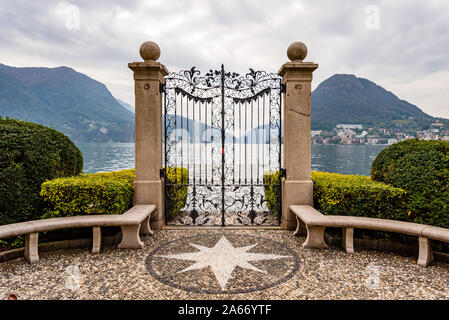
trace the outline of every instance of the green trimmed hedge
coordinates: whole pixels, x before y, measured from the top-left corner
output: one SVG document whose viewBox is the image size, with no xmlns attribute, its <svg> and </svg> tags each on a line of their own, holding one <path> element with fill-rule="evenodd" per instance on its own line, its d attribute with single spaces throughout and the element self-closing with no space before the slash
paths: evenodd
<svg viewBox="0 0 449 320">
<path fill-rule="evenodd" d="M 274 217 L 278 220 L 280 216 L 280 200 L 281 202 L 280 195 L 280 187 L 281 181 L 279 176 L 281 172 L 278 171 L 274 172 L 265 172 L 263 178 L 265 197 L 267 207 L 272 213 Z"/>
<path fill-rule="evenodd" d="M 447 228 L 449 228 L 449 142 L 429 140 L 410 139 L 392 145 L 381 151 L 374 161 L 371 168 L 371 175 L 374 180 L 383 182 L 393 186 L 405 189 L 409 195 L 408 200 L 408 211 L 409 219 L 414 222 Z"/>
<path fill-rule="evenodd" d="M 79 215 L 121 214 L 131 207 L 132 203 L 134 173 L 134 169 L 108 173 L 85 174 L 73 177 L 65 178 L 60 178 L 44 182 L 40 193 L 43 198 L 48 204 L 48 210 L 41 218 L 63 217 Z"/>
<path fill-rule="evenodd" d="M 407 193 L 402 189 L 393 187 L 386 184 L 374 181 L 369 177 L 364 176 L 348 175 L 320 172 L 312 172 L 312 179 L 314 183 L 314 207 L 322 213 L 328 215 L 342 215 L 368 217 L 401 220 L 407 221 Z"/>
<path fill-rule="evenodd" d="M 322 213 L 328 215 L 344 215 L 368 217 L 402 220 L 408 220 L 407 211 L 407 196 L 406 191 L 388 185 L 383 183 L 377 182 L 366 176 L 346 175 L 322 172 L 312 172 L 312 180 L 314 183 L 314 207 Z M 279 176 L 278 172 L 264 174 L 264 183 L 268 184 L 265 188 L 265 196 L 267 200 L 267 206 L 277 214 L 276 208 L 279 208 L 278 203 L 277 194 L 279 186 L 277 183 Z"/>
<path fill-rule="evenodd" d="M 48 179 L 76 175 L 83 171 L 83 159 L 80 151 L 67 136 L 53 129 L 38 124 L 0 117 L 0 225 L 8 224 L 38 219 L 41 215 L 45 204 L 40 196 L 41 184 Z"/>
<path fill-rule="evenodd" d="M 135 178 L 135 169 L 103 173 L 85 174 L 67 178 L 60 178 L 43 182 L 41 190 L 41 195 L 47 204 L 47 209 L 41 218 L 65 217 L 67 216 L 84 215 L 121 214 L 131 207 L 134 189 L 133 182 Z M 169 214 L 173 214 L 174 209 L 181 208 L 185 205 L 187 196 L 187 187 L 178 189 L 169 188 L 168 191 L 176 200 L 177 205 Z M 182 175 L 186 176 L 188 171 L 184 168 L 169 168 L 167 178 L 170 181 L 174 181 Z"/>
<path fill-rule="evenodd" d="M 173 217 L 179 214 L 180 210 L 186 205 L 188 189 L 187 182 L 189 178 L 187 169 L 179 167 L 180 168 L 166 168 L 166 188 L 168 196 L 166 197 L 167 201 L 166 203 L 167 207 L 165 208 L 169 215 Z"/>
</svg>

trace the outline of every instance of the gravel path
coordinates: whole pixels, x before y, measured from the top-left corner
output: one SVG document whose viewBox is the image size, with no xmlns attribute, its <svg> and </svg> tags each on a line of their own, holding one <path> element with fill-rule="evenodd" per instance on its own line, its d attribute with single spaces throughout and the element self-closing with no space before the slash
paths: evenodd
<svg viewBox="0 0 449 320">
<path fill-rule="evenodd" d="M 144 237 L 145 248 L 138 250 L 120 250 L 108 245 L 99 256 L 91 254 L 87 248 L 45 253 L 41 253 L 41 262 L 30 266 L 23 258 L 0 263 L 0 299 L 4 299 L 13 292 L 19 299 L 449 299 L 449 265 L 435 261 L 427 269 L 416 266 L 416 257 L 403 257 L 395 254 L 364 250 L 358 250 L 354 255 L 348 255 L 338 248 L 323 250 L 301 250 L 302 237 L 293 237 L 291 232 L 276 230 L 218 230 L 170 230 L 156 231 L 153 237 Z M 194 261 L 184 259 L 194 253 Z M 222 259 L 221 255 L 229 255 L 230 258 Z M 178 259 L 180 254 L 184 254 L 183 259 Z M 223 259 L 225 266 L 219 265 Z"/>
</svg>

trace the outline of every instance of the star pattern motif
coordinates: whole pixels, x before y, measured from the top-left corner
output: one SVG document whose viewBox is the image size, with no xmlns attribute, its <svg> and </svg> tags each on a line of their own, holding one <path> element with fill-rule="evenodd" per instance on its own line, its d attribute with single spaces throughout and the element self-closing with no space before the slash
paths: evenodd
<svg viewBox="0 0 449 320">
<path fill-rule="evenodd" d="M 188 267 L 178 272 L 178 273 L 182 273 L 193 270 L 197 270 L 210 267 L 218 282 L 222 290 L 225 291 L 228 282 L 235 268 L 238 267 L 262 273 L 268 273 L 264 270 L 261 270 L 248 262 L 252 261 L 271 260 L 275 259 L 290 258 L 290 256 L 283 256 L 281 255 L 247 252 L 251 249 L 258 245 L 257 244 L 241 247 L 233 247 L 226 237 L 223 235 L 214 247 L 207 247 L 192 243 L 189 244 L 200 251 L 195 252 L 166 255 L 158 255 L 158 257 L 182 260 L 195 261 L 195 263 Z"/>
</svg>

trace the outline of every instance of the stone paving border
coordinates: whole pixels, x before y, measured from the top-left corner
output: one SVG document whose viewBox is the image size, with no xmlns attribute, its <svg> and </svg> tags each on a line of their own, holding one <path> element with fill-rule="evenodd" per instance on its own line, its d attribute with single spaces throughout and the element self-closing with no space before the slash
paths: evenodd
<svg viewBox="0 0 449 320">
<path fill-rule="evenodd" d="M 260 285 L 256 282 L 251 288 L 243 289 L 238 289 L 222 291 L 223 290 L 199 289 L 187 284 L 181 284 L 168 280 L 168 278 L 160 275 L 155 271 L 153 266 L 156 254 L 161 251 L 164 252 L 172 247 L 181 241 L 186 243 L 190 241 L 194 241 L 196 239 L 204 239 L 211 236 L 209 235 L 192 236 L 174 240 L 168 243 L 162 245 L 153 250 L 148 256 L 146 261 L 147 269 L 154 278 L 167 285 L 183 290 L 197 293 L 218 294 L 233 294 L 246 293 L 263 290 L 276 286 L 288 280 L 297 272 L 299 265 L 299 259 L 297 254 L 294 250 L 282 243 L 270 239 L 259 237 L 237 234 L 230 235 L 225 232 L 221 234 L 213 235 L 216 237 L 227 236 L 227 238 L 241 237 L 246 239 L 250 238 L 254 240 L 259 240 L 259 244 L 256 248 L 260 249 L 260 242 L 270 242 L 274 244 L 283 250 L 285 250 L 293 259 L 293 265 L 290 269 L 287 275 L 285 275 L 275 281 Z M 268 253 L 281 254 L 275 251 L 273 247 L 265 250 Z M 192 273 L 196 271 L 188 271 Z M 189 252 L 195 251 L 194 249 Z"/>
</svg>

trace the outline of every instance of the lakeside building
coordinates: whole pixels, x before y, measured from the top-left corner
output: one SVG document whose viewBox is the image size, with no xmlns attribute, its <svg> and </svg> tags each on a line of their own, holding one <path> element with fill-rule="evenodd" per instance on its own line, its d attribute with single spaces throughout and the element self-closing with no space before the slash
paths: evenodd
<svg viewBox="0 0 449 320">
<path fill-rule="evenodd" d="M 337 124 L 336 128 L 338 129 L 349 130 L 357 129 L 361 130 L 363 129 L 363 125 L 359 124 Z"/>
<path fill-rule="evenodd" d="M 440 126 L 441 123 L 436 122 L 437 128 L 433 125 L 428 129 L 416 131 L 402 131 L 398 128 L 393 129 L 364 127 L 363 125 L 355 124 L 338 124 L 332 131 L 318 130 L 312 131 L 311 139 L 313 144 L 368 144 L 372 145 L 379 144 L 386 144 L 390 145 L 403 140 L 417 138 L 427 140 L 440 140 L 449 141 L 449 130 L 445 129 L 444 126 Z"/>
</svg>

